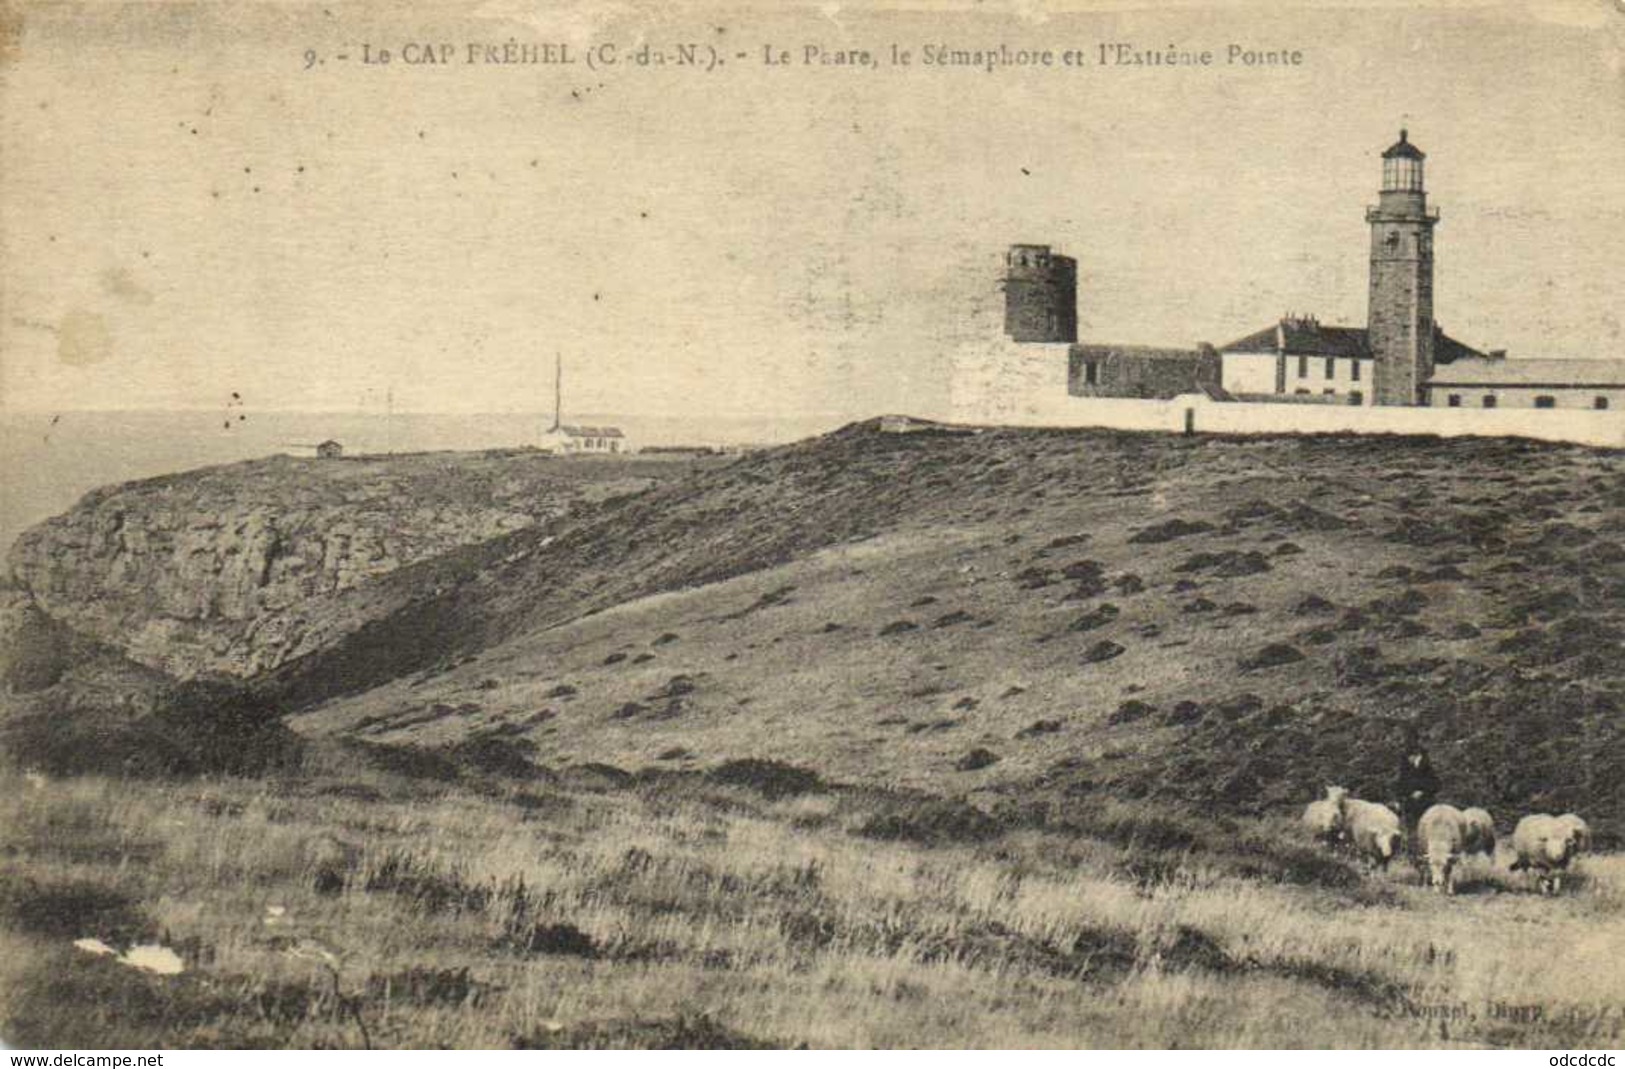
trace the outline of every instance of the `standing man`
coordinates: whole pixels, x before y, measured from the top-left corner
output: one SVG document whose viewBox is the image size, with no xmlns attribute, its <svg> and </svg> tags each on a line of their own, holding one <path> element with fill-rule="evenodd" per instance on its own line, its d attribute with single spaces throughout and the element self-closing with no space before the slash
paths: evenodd
<svg viewBox="0 0 1625 1069">
<path fill-rule="evenodd" d="M 1398 777 L 1397 790 L 1402 819 L 1408 836 L 1414 844 L 1416 827 L 1422 815 L 1437 799 L 1440 784 L 1437 774 L 1415 728 L 1411 727 L 1407 731 L 1403 757 Z"/>
</svg>

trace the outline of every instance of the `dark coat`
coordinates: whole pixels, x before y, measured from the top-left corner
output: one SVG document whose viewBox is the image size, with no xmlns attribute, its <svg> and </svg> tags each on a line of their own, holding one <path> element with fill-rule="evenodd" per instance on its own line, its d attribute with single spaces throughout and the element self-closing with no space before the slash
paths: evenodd
<svg viewBox="0 0 1625 1069">
<path fill-rule="evenodd" d="M 1437 800 L 1440 785 L 1438 776 L 1425 752 L 1413 751 L 1421 754 L 1420 764 L 1413 764 L 1411 760 L 1412 753 L 1408 753 L 1402 758 L 1397 785 L 1397 791 L 1403 819 L 1407 826 L 1415 826 L 1424 812 Z"/>
</svg>

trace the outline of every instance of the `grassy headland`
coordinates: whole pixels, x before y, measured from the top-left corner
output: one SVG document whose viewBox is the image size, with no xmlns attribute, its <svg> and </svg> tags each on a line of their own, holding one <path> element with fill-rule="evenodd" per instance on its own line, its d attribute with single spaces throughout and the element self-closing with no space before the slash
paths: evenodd
<svg viewBox="0 0 1625 1069">
<path fill-rule="evenodd" d="M 122 763 L 65 745 L 80 706 L 106 719 L 112 649 L 12 705 L 5 741 L 15 764 L 50 772 L 0 783 L 7 854 L 0 878 L 0 1036 L 36 1045 L 624 1045 L 1227 1046 L 1596 1045 L 1618 1042 L 1625 996 L 1616 986 L 1625 880 L 1615 849 L 1624 808 L 1625 468 L 1607 451 L 1512 442 L 1342 438 L 1234 440 L 1084 432 L 887 435 L 862 426 L 607 497 L 358 585 L 346 604 L 358 626 L 243 690 L 189 684 L 167 708 L 169 740 L 216 714 L 218 761 Z M 1447 800 L 1490 807 L 1506 832 L 1521 812 L 1579 810 L 1605 852 L 1585 859 L 1570 894 L 1543 900 L 1505 867 L 1478 863 L 1453 901 L 1422 891 L 1407 866 L 1373 877 L 1311 845 L 1294 823 L 1300 805 L 1333 781 L 1385 801 L 1404 726 L 1418 727 L 1441 769 Z M 70 946 L 82 937 L 175 946 L 188 964 L 179 976 L 151 976 Z"/>
</svg>

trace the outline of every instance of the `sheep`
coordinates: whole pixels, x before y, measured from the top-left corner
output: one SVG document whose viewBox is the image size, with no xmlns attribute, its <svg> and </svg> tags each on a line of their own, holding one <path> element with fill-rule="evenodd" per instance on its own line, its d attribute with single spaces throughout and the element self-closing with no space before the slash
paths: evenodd
<svg viewBox="0 0 1625 1069">
<path fill-rule="evenodd" d="M 1463 849 L 1465 855 L 1480 853 L 1493 860 L 1497 840 L 1493 818 L 1489 812 L 1482 808 L 1474 807 L 1461 811 L 1466 825 L 1466 838 Z"/>
<path fill-rule="evenodd" d="M 1302 820 L 1312 836 L 1332 848 L 1346 838 L 1345 816 L 1343 807 L 1348 791 L 1342 787 L 1327 786 L 1326 797 L 1309 803 L 1305 808 Z"/>
<path fill-rule="evenodd" d="M 1571 838 L 1574 844 L 1574 855 L 1589 852 L 1591 848 L 1591 831 L 1586 821 L 1575 813 L 1566 813 L 1556 819 L 1570 830 Z"/>
<path fill-rule="evenodd" d="M 1428 885 L 1447 895 L 1455 894 L 1455 867 L 1465 852 L 1469 834 L 1467 818 L 1461 810 L 1446 804 L 1435 804 L 1427 809 L 1419 820 L 1417 834 L 1426 869 L 1424 874 Z"/>
<path fill-rule="evenodd" d="M 1548 814 L 1537 814 L 1523 817 L 1514 828 L 1513 847 L 1516 857 L 1510 867 L 1512 871 L 1535 870 L 1538 889 L 1544 894 L 1555 895 L 1561 890 L 1561 871 L 1566 869 L 1576 850 L 1574 830 L 1570 824 Z"/>
<path fill-rule="evenodd" d="M 1342 800 L 1345 831 L 1355 853 L 1383 870 L 1401 852 L 1405 837 L 1399 817 L 1388 806 L 1358 799 L 1347 798 Z"/>
</svg>

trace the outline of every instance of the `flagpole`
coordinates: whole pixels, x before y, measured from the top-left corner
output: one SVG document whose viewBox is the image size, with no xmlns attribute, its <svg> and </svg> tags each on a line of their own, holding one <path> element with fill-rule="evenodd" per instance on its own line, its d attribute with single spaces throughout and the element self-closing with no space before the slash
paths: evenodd
<svg viewBox="0 0 1625 1069">
<path fill-rule="evenodd" d="M 562 424 L 562 354 L 556 351 L 555 382 L 555 410 L 552 431 L 557 432 Z"/>
</svg>

